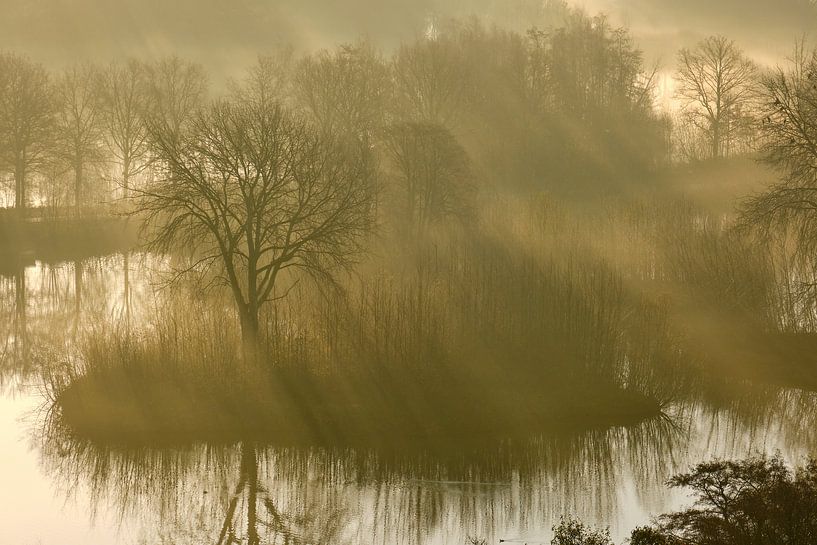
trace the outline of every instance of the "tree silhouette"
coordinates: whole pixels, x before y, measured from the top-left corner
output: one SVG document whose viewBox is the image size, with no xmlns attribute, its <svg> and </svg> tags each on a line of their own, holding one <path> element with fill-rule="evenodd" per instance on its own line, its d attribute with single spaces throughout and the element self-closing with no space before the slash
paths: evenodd
<svg viewBox="0 0 817 545">
<path fill-rule="evenodd" d="M 777 68 L 762 78 L 762 121 L 760 125 L 763 143 L 762 150 L 766 161 L 781 172 L 782 180 L 765 192 L 748 199 L 743 205 L 742 218 L 745 225 L 760 229 L 767 236 L 779 229 L 789 229 L 796 237 L 797 251 L 810 260 L 817 249 L 817 50 L 807 52 L 799 43 L 790 66 Z"/>
<path fill-rule="evenodd" d="M 677 94 L 684 104 L 684 111 L 696 125 L 708 133 L 710 141 L 712 158 L 717 158 L 729 154 L 728 137 L 735 129 L 734 125 L 740 123 L 753 98 L 756 67 L 732 41 L 722 36 L 711 36 L 700 42 L 692 49 L 683 48 L 678 54 L 678 71 L 676 77 L 678 84 Z"/>
<path fill-rule="evenodd" d="M 347 138 L 369 142 L 373 133 L 383 125 L 390 84 L 388 67 L 370 44 L 362 43 L 357 45 L 344 45 L 333 52 L 323 51 L 302 60 L 295 73 L 294 92 L 298 102 L 314 120 L 321 130 L 331 134 L 339 134 Z"/>
<path fill-rule="evenodd" d="M 469 73 L 455 42 L 443 36 L 432 36 L 410 45 L 402 45 L 393 59 L 393 69 L 395 84 L 395 117 L 409 121 L 437 123 L 450 128 L 457 124 L 464 110 L 464 98 L 469 85 Z"/>
<path fill-rule="evenodd" d="M 235 100 L 247 102 L 259 106 L 266 103 L 275 102 L 285 105 L 292 99 L 292 81 L 295 58 L 292 48 L 281 48 L 269 54 L 259 56 L 255 64 L 249 68 L 246 75 L 241 81 L 229 81 L 230 90 Z"/>
<path fill-rule="evenodd" d="M 143 114 L 145 121 L 155 128 L 160 127 L 164 135 L 174 140 L 181 138 L 182 133 L 197 111 L 204 104 L 207 93 L 207 75 L 200 65 L 185 61 L 176 56 L 172 56 L 144 65 L 143 93 L 144 97 Z"/>
<path fill-rule="evenodd" d="M 386 148 L 397 174 L 399 190 L 404 212 L 410 222 L 422 229 L 448 216 L 464 215 L 469 208 L 473 177 L 468 156 L 450 132 L 439 125 L 428 123 L 405 123 L 395 125 L 387 131 Z"/>
<path fill-rule="evenodd" d="M 56 94 L 59 106 L 56 125 L 57 141 L 56 155 L 67 164 L 74 175 L 74 204 L 77 209 L 83 204 L 83 196 L 87 186 L 86 173 L 88 165 L 99 162 L 102 157 L 102 143 L 103 139 L 101 103 L 97 77 L 98 72 L 94 66 L 89 64 L 74 65 L 66 70 L 57 81 Z"/>
<path fill-rule="evenodd" d="M 122 63 L 113 63 L 99 73 L 99 84 L 101 116 L 106 144 L 114 157 L 121 164 L 120 179 L 124 195 L 127 199 L 131 179 L 146 169 L 149 164 L 148 157 L 149 148 L 143 114 L 146 106 L 145 102 L 144 83 L 145 71 L 143 65 L 133 59 Z"/>
<path fill-rule="evenodd" d="M 30 175 L 46 160 L 52 138 L 52 130 L 54 126 L 55 103 L 48 74 L 42 65 L 33 62 L 26 57 L 10 53 L 0 53 L 0 168 L 8 169 L 13 173 L 15 185 L 15 207 L 22 209 L 28 205 Z"/>
<path fill-rule="evenodd" d="M 195 264 L 190 269 L 209 270 L 216 266 L 219 279 L 229 286 L 238 307 L 246 349 L 257 343 L 259 310 L 267 302 L 282 295 L 278 281 L 285 272 L 300 270 L 319 277 L 328 277 L 333 267 L 347 264 L 359 250 L 360 240 L 371 224 L 370 179 L 363 165 L 333 143 L 317 135 L 294 116 L 272 101 L 252 104 L 221 100 L 193 115 L 188 129 L 181 134 L 168 124 L 149 124 L 150 136 L 157 155 L 157 179 L 137 192 L 137 209 L 146 214 L 151 248 L 163 251 L 184 246 L 196 254 Z"/>
</svg>

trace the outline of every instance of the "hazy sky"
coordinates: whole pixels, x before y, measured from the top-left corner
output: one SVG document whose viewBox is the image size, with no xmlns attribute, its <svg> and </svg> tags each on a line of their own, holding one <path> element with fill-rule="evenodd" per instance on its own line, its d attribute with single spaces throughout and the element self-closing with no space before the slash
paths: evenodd
<svg viewBox="0 0 817 545">
<path fill-rule="evenodd" d="M 584 6 L 590 12 L 602 11 L 609 13 L 614 20 L 629 27 L 636 34 L 643 49 L 651 54 L 673 59 L 675 52 L 679 47 L 693 44 L 702 37 L 712 34 L 723 34 L 734 39 L 761 61 L 773 62 L 789 53 L 796 38 L 817 32 L 817 0 L 586 0 L 574 3 Z"/>
<path fill-rule="evenodd" d="M 214 70 L 228 73 L 258 53 L 284 42 L 303 48 L 325 47 L 363 34 L 387 48 L 421 32 L 432 14 L 443 17 L 473 13 L 493 19 L 501 24 L 525 27 L 541 23 L 540 0 L 0 0 L 0 49 L 22 49 L 47 62 L 61 62 L 81 56 L 101 59 L 124 54 L 147 55 L 174 52 L 206 63 Z M 584 7 L 590 12 L 606 11 L 615 22 L 629 26 L 650 58 L 661 58 L 666 66 L 673 64 L 676 49 L 710 33 L 722 33 L 734 38 L 761 60 L 775 60 L 789 50 L 795 38 L 810 30 L 817 33 L 817 11 L 814 0 L 572 0 L 572 4 Z"/>
</svg>

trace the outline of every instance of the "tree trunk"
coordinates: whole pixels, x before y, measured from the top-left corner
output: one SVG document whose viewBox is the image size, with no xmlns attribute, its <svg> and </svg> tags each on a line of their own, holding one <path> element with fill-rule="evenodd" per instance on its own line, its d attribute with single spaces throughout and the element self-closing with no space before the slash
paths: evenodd
<svg viewBox="0 0 817 545">
<path fill-rule="evenodd" d="M 81 160 L 78 160 L 75 165 L 75 206 L 77 211 L 77 215 L 79 215 L 80 206 L 81 202 L 81 197 L 83 178 L 83 165 Z"/>
<path fill-rule="evenodd" d="M 131 292 L 129 276 L 129 251 L 125 251 L 123 258 L 123 271 L 124 289 L 123 298 L 125 314 L 126 328 L 128 334 L 130 334 L 131 310 Z"/>
<path fill-rule="evenodd" d="M 127 156 L 123 163 L 123 195 L 124 199 L 128 198 L 129 187 L 130 169 L 130 160 Z"/>
<path fill-rule="evenodd" d="M 251 303 L 241 306 L 240 312 L 241 328 L 243 348 L 243 354 L 246 362 L 255 364 L 258 355 L 259 345 L 259 327 L 258 310 L 257 305 Z"/>
<path fill-rule="evenodd" d="M 14 180 L 15 178 L 15 206 L 19 211 L 23 211 L 27 206 L 26 183 L 25 177 L 26 175 L 24 161 L 19 156 L 15 162 Z"/>
<path fill-rule="evenodd" d="M 716 120 L 713 127 L 712 144 L 712 158 L 716 159 L 720 157 L 720 143 L 721 139 L 720 122 L 719 120 Z"/>
</svg>

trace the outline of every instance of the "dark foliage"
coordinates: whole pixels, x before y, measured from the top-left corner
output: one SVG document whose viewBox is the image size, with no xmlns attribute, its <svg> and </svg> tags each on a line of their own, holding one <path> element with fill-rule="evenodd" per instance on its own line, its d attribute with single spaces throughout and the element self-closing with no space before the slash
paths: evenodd
<svg viewBox="0 0 817 545">
<path fill-rule="evenodd" d="M 817 461 L 811 459 L 805 466 L 791 470 L 779 455 L 771 457 L 759 456 L 737 461 L 713 461 L 699 464 L 688 473 L 679 474 L 668 481 L 669 486 L 691 489 L 696 500 L 691 508 L 660 516 L 652 528 L 639 528 L 633 531 L 630 542 L 634 545 L 668 545 L 672 544 L 717 545 L 805 545 L 817 542 Z"/>
</svg>

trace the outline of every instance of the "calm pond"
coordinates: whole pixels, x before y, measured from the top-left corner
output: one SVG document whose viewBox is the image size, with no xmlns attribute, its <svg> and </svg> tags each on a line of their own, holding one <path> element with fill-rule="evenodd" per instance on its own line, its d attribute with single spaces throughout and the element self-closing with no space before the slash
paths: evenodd
<svg viewBox="0 0 817 545">
<path fill-rule="evenodd" d="M 2 329 L 0 384 L 0 512 L 10 514 L 0 541 L 11 544 L 71 545 L 229 543 L 259 535 L 276 543 L 288 537 L 303 543 L 396 544 L 400 543 L 463 544 L 475 536 L 494 544 L 501 538 L 549 539 L 551 526 L 565 513 L 608 527 L 618 542 L 652 516 L 687 503 L 684 493 L 665 489 L 664 482 L 670 475 L 704 459 L 780 451 L 787 459 L 799 462 L 816 443 L 812 394 L 794 390 L 752 392 L 731 398 L 719 406 L 695 404 L 673 406 L 662 416 L 628 427 L 568 430 L 551 436 L 533 433 L 525 440 L 486 439 L 474 446 L 426 449 L 422 444 L 410 449 L 282 448 L 255 439 L 217 444 L 157 445 L 107 445 L 76 441 L 50 421 L 49 381 L 54 367 L 64 366 L 80 333 L 109 324 L 138 324 L 151 314 L 167 292 L 159 291 L 145 259 L 120 255 L 54 264 L 32 262 L 1 273 Z"/>
</svg>

